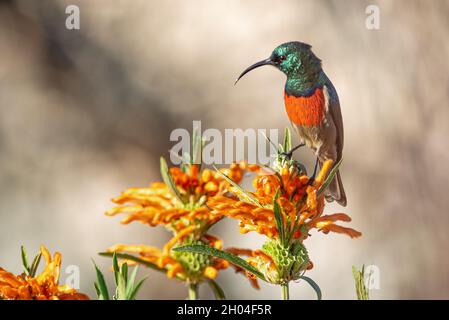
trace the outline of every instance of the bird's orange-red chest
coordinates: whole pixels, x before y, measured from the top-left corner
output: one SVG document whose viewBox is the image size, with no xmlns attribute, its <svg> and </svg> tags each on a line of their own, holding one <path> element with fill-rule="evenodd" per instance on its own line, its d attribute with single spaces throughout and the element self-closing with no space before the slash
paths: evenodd
<svg viewBox="0 0 449 320">
<path fill-rule="evenodd" d="M 294 124 L 304 126 L 316 126 L 321 124 L 325 117 L 325 100 L 322 88 L 317 88 L 311 95 L 307 96 L 300 96 L 288 95 L 287 91 L 284 94 L 284 99 L 286 111 L 289 118 Z"/>
</svg>

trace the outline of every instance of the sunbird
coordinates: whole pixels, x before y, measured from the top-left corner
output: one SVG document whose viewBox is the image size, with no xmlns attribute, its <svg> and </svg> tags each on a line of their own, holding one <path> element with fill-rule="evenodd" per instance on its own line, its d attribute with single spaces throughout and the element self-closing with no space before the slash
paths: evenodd
<svg viewBox="0 0 449 320">
<path fill-rule="evenodd" d="M 306 145 L 314 151 L 317 157 L 317 162 L 321 167 L 325 160 L 331 159 L 335 165 L 341 160 L 344 140 L 343 122 L 338 95 L 332 83 L 323 70 L 321 60 L 313 53 L 309 44 L 295 41 L 282 44 L 275 48 L 269 58 L 258 62 L 245 69 L 237 79 L 235 84 L 247 73 L 261 66 L 270 65 L 283 72 L 287 77 L 284 90 L 284 98 L 285 108 L 289 119 L 296 130 L 301 140 L 301 144 L 291 150 L 289 154 L 301 146 Z M 347 201 L 340 174 L 338 170 L 325 193 L 326 200 L 330 202 L 335 201 L 346 207 Z M 317 166 L 315 165 L 315 175 Z"/>
</svg>

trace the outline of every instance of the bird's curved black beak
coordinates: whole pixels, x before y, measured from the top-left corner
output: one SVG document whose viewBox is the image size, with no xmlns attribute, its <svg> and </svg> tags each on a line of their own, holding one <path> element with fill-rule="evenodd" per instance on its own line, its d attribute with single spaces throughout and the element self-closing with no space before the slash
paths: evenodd
<svg viewBox="0 0 449 320">
<path fill-rule="evenodd" d="M 270 58 L 263 60 L 253 64 L 243 71 L 240 75 L 236 80 L 234 84 L 234 85 L 246 74 L 252 70 L 265 65 L 271 65 L 275 66 L 276 65 L 274 61 Z"/>
</svg>

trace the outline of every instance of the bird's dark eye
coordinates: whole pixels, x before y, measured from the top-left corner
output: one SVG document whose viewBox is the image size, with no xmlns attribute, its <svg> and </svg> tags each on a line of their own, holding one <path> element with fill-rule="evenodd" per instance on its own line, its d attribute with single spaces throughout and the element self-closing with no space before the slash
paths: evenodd
<svg viewBox="0 0 449 320">
<path fill-rule="evenodd" d="M 281 62 L 285 60 L 286 60 L 286 56 L 285 55 L 281 55 L 279 58 L 279 59 Z"/>
</svg>

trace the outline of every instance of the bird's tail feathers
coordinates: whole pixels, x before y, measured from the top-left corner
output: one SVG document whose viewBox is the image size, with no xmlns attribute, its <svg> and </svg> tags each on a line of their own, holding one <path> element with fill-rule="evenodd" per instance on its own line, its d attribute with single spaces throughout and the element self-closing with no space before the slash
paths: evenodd
<svg viewBox="0 0 449 320">
<path fill-rule="evenodd" d="M 346 196 L 341 177 L 340 171 L 338 170 L 330 184 L 325 192 L 325 197 L 328 202 L 336 201 L 338 203 L 343 206 L 347 206 L 347 201 Z M 322 163 L 320 160 L 320 165 L 321 167 Z"/>
</svg>

